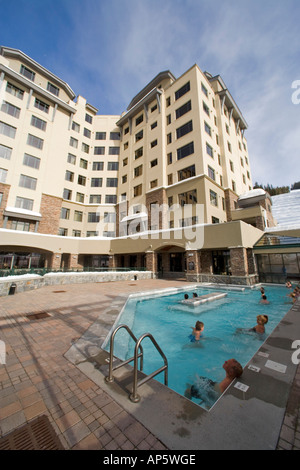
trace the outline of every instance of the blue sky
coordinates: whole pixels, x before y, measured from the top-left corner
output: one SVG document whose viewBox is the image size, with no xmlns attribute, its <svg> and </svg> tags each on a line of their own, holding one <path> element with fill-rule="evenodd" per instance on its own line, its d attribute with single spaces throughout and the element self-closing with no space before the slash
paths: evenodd
<svg viewBox="0 0 300 470">
<path fill-rule="evenodd" d="M 246 132 L 253 180 L 264 184 L 289 185 L 300 180 L 300 104 L 292 103 L 292 95 L 298 90 L 291 87 L 294 81 L 300 80 L 300 0 L 87 0 L 0 0 L 0 45 L 18 48 L 67 82 L 76 94 L 85 97 L 87 101 L 99 109 L 99 114 L 121 114 L 126 108 L 134 95 L 139 91 L 161 70 L 170 70 L 177 78 L 194 64 L 214 75 L 220 74 L 243 114 L 249 126 Z"/>
</svg>

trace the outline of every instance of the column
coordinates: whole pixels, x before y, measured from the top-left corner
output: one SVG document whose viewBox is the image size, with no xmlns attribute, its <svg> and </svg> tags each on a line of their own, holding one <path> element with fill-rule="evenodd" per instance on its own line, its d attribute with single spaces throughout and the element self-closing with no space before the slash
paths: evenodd
<svg viewBox="0 0 300 470">
<path fill-rule="evenodd" d="M 248 274 L 248 265 L 247 252 L 246 248 L 242 247 L 231 247 L 230 250 L 230 256 L 231 266 L 232 276 L 247 276 Z"/>
</svg>

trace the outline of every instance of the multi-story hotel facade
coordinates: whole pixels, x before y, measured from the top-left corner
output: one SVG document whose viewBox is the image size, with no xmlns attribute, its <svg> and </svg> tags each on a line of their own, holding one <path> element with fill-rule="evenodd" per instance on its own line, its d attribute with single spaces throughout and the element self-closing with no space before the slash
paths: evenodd
<svg viewBox="0 0 300 470">
<path fill-rule="evenodd" d="M 274 225 L 269 196 L 253 191 L 246 133 L 247 123 L 221 77 L 203 73 L 196 64 L 176 79 L 170 71 L 161 72 L 132 99 L 126 111 L 116 116 L 103 116 L 81 96 L 76 96 L 69 85 L 19 50 L 2 46 L 0 56 L 0 269 L 16 267 L 36 267 L 81 269 L 89 267 L 140 267 L 156 273 L 185 273 L 198 279 L 200 274 L 214 275 L 229 274 L 248 278 L 256 273 L 252 250 L 253 244 L 260 238 L 265 227 Z M 194 239 L 187 235 L 186 227 L 192 227 L 195 235 Z"/>
</svg>

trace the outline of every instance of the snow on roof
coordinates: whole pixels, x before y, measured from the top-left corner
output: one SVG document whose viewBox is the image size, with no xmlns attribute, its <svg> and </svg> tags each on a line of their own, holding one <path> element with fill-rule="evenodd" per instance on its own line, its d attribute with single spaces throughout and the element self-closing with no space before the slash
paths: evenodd
<svg viewBox="0 0 300 470">
<path fill-rule="evenodd" d="M 247 199 L 250 198 L 259 196 L 263 196 L 266 195 L 266 191 L 261 188 L 257 188 L 242 194 L 242 195 L 239 196 L 239 200 Z"/>
<path fill-rule="evenodd" d="M 300 228 L 300 190 L 292 190 L 291 192 L 278 195 L 272 197 L 272 210 L 273 216 L 277 222 L 277 230 L 284 229 L 293 229 Z M 273 232 L 275 227 L 272 227 Z"/>
</svg>

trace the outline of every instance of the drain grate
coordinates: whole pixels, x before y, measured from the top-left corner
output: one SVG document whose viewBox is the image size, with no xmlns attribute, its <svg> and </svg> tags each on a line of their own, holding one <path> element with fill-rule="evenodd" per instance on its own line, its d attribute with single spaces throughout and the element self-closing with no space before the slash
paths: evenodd
<svg viewBox="0 0 300 470">
<path fill-rule="evenodd" d="M 42 312 L 38 312 L 26 315 L 26 319 L 27 318 L 30 320 L 38 320 L 46 318 L 51 316 L 50 314 L 44 311 L 40 311 Z"/>
<path fill-rule="evenodd" d="M 65 450 L 49 421 L 47 416 L 43 415 L 22 427 L 14 431 L 0 440 L 0 451 L 3 450 Z"/>
</svg>

